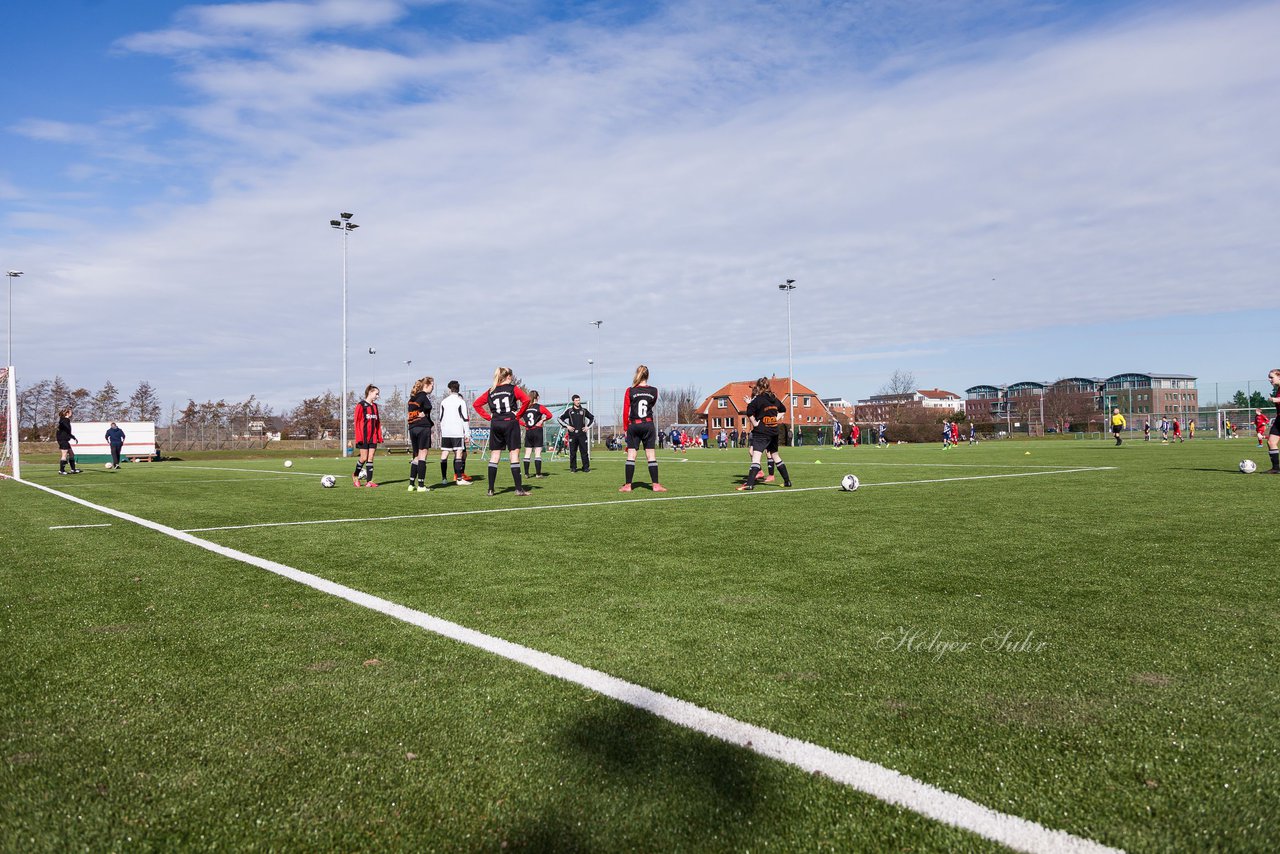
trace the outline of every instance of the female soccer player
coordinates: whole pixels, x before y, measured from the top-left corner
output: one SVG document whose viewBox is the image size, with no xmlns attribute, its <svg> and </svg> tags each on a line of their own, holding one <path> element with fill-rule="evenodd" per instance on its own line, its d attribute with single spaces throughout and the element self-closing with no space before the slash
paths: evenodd
<svg viewBox="0 0 1280 854">
<path fill-rule="evenodd" d="M 440 463 L 442 486 L 449 483 L 447 464 L 449 454 L 454 453 L 454 482 L 459 486 L 470 485 L 471 480 L 465 473 L 465 456 L 467 440 L 469 433 L 469 416 L 464 398 L 460 395 L 460 386 L 458 380 L 451 380 L 447 385 L 450 394 L 441 402 L 441 443 L 442 449 Z"/>
<path fill-rule="evenodd" d="M 358 402 L 354 409 L 354 439 L 357 452 L 357 462 L 353 476 L 353 486 L 361 487 L 361 479 L 365 480 L 365 485 L 369 487 L 377 487 L 373 474 L 373 460 L 376 448 L 383 440 L 378 407 L 376 402 L 381 391 L 375 385 L 369 384 L 365 390 L 364 399 Z"/>
<path fill-rule="evenodd" d="M 534 390 L 529 393 L 530 402 L 523 415 L 521 421 L 526 430 L 525 438 L 524 473 L 526 477 L 530 475 L 530 460 L 532 455 L 535 466 L 535 477 L 542 478 L 542 454 L 545 441 L 544 424 L 554 416 L 546 407 L 539 405 L 539 392 Z"/>
<path fill-rule="evenodd" d="M 69 461 L 71 468 L 71 474 L 81 473 L 76 464 L 75 454 L 71 447 L 71 442 L 78 442 L 71 429 L 71 417 L 72 411 L 71 407 L 67 407 L 60 414 L 56 432 L 56 440 L 60 453 L 60 464 L 59 475 L 67 474 L 66 467 Z"/>
<path fill-rule="evenodd" d="M 433 423 L 430 395 L 434 389 L 434 379 L 428 376 L 420 379 L 413 385 L 407 407 L 408 430 L 412 456 L 408 492 L 426 492 L 430 489 L 425 485 L 426 459 L 431 442 Z"/>
<path fill-rule="evenodd" d="M 778 452 L 778 416 L 786 411 L 786 407 L 771 391 L 769 378 L 761 377 L 754 383 L 752 399 L 746 410 L 752 427 L 750 440 L 751 462 L 746 482 L 736 488 L 740 491 L 753 490 L 761 471 L 760 461 L 762 453 L 767 453 L 769 460 L 783 477 L 785 487 L 792 486 L 787 469 Z"/>
<path fill-rule="evenodd" d="M 622 408 L 627 451 L 627 458 L 625 466 L 625 484 L 618 490 L 625 493 L 631 492 L 637 451 L 640 447 L 644 448 L 651 480 L 651 489 L 655 492 L 669 491 L 659 483 L 658 466 L 656 459 L 656 430 L 654 415 L 659 391 L 648 384 L 649 370 L 646 365 L 639 365 L 635 372 L 632 385 L 625 392 Z"/>
<path fill-rule="evenodd" d="M 1268 380 L 1272 385 L 1272 393 L 1270 397 L 1270 402 L 1276 405 L 1276 416 L 1271 422 L 1271 426 L 1267 437 L 1269 458 L 1272 465 L 1267 474 L 1280 474 L 1280 368 L 1269 370 Z"/>
<path fill-rule="evenodd" d="M 532 494 L 522 487 L 520 466 L 519 443 L 520 418 L 524 415 L 529 403 L 529 396 L 513 383 L 514 374 L 511 368 L 499 366 L 495 371 L 492 387 L 474 401 L 473 408 L 484 418 L 490 421 L 490 459 L 488 467 L 488 496 L 493 496 L 499 459 L 503 450 L 508 451 L 516 496 L 523 497 Z"/>
</svg>

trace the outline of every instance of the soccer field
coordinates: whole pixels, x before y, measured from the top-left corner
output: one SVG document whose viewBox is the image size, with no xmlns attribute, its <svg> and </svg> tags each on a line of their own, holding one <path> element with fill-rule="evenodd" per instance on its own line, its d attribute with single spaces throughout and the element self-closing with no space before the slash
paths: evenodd
<svg viewBox="0 0 1280 854">
<path fill-rule="evenodd" d="M 1001 850 L 1000 838 L 1033 850 L 1276 850 L 1280 845 L 1280 702 L 1276 662 L 1280 613 L 1264 512 L 1280 480 L 1235 471 L 1240 458 L 1267 459 L 1251 442 L 1200 440 L 1182 445 L 1097 441 L 989 442 L 944 452 L 936 446 L 783 449 L 796 486 L 734 492 L 747 468 L 740 450 L 659 454 L 666 494 L 621 493 L 622 455 L 600 452 L 585 475 L 552 461 L 528 498 L 485 496 L 482 459 L 469 461 L 475 485 L 406 494 L 407 459 L 378 457 L 379 490 L 351 488 L 349 462 L 331 458 L 178 460 L 59 478 L 56 464 L 23 461 L 24 484 L 0 481 L 3 629 L 0 850 L 40 851 L 187 848 L 350 850 Z M 803 742 L 821 748 L 810 766 L 792 756 Z M 835 488 L 846 471 L 862 479 L 856 493 Z M 910 796 L 887 804 L 877 786 Z M 497 484 L 512 486 L 505 460 Z"/>
</svg>

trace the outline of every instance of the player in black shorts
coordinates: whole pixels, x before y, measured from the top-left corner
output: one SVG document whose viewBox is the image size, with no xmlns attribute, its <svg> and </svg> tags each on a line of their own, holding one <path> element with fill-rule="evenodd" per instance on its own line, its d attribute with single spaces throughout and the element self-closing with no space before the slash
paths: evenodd
<svg viewBox="0 0 1280 854">
<path fill-rule="evenodd" d="M 525 435 L 524 476 L 529 477 L 531 457 L 535 466 L 535 477 L 542 478 L 542 453 L 545 443 L 544 424 L 554 416 L 546 407 L 539 405 L 539 392 L 533 389 L 530 393 L 530 402 L 520 420 L 526 431 Z"/>
<path fill-rule="evenodd" d="M 1272 385 L 1272 393 L 1270 400 L 1276 407 L 1276 416 L 1272 421 L 1267 439 L 1268 443 L 1268 450 L 1271 466 L 1267 474 L 1280 474 L 1280 368 L 1269 370 L 1268 380 Z"/>
<path fill-rule="evenodd" d="M 625 483 L 620 492 L 631 492 L 637 449 L 644 447 L 651 479 L 651 489 L 655 492 L 667 492 L 666 488 L 659 483 L 658 470 L 656 459 L 657 434 L 654 416 L 658 395 L 657 389 L 648 385 L 649 369 L 644 365 L 639 365 L 635 372 L 632 385 L 625 393 L 622 406 L 627 452 L 627 460 L 625 466 Z"/>
<path fill-rule="evenodd" d="M 513 383 L 514 373 L 510 367 L 498 367 L 495 371 L 492 387 L 474 401 L 473 408 L 484 418 L 490 421 L 490 459 L 488 467 L 488 495 L 493 497 L 499 458 L 503 450 L 508 451 L 516 496 L 523 497 L 532 494 L 522 487 L 519 457 L 520 421 L 530 402 L 528 395 Z"/>
<path fill-rule="evenodd" d="M 785 487 L 792 486 L 787 468 L 778 454 L 779 424 L 778 416 L 785 412 L 786 408 L 770 389 L 770 379 L 762 377 L 755 382 L 752 399 L 746 411 L 752 425 L 750 437 L 751 463 L 745 483 L 736 488 L 740 491 L 753 490 L 761 472 L 760 458 L 765 452 L 783 478 Z"/>
<path fill-rule="evenodd" d="M 72 441 L 79 442 L 72 432 L 71 421 L 72 408 L 68 407 L 60 413 L 56 431 L 56 442 L 60 452 L 60 462 L 59 475 L 67 475 L 66 466 L 69 461 L 71 468 L 71 474 L 77 474 L 81 473 L 76 464 L 75 454 L 71 447 Z"/>
<path fill-rule="evenodd" d="M 430 491 L 425 482 L 426 460 L 431 443 L 433 424 L 432 416 L 433 408 L 429 395 L 434 391 L 434 379 L 428 376 L 420 379 L 413 385 L 407 407 L 407 422 L 412 456 L 408 492 L 425 492 Z"/>
</svg>

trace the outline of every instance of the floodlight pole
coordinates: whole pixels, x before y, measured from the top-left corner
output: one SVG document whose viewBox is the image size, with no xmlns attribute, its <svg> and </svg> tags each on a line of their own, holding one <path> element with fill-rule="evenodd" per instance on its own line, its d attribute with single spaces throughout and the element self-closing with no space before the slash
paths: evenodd
<svg viewBox="0 0 1280 854">
<path fill-rule="evenodd" d="M 603 320 L 595 320 L 588 323 L 595 326 L 597 330 L 597 340 L 596 345 L 595 358 L 588 361 L 592 368 L 591 386 L 592 390 L 591 406 L 597 407 L 595 377 L 595 363 L 598 359 L 600 346 L 600 331 Z M 597 445 L 600 442 L 601 434 L 600 416 L 597 411 L 595 416 L 596 440 Z"/>
<path fill-rule="evenodd" d="M 7 339 L 6 366 L 12 368 L 13 363 L 12 356 L 12 318 L 13 314 L 12 303 L 13 284 L 15 279 L 23 275 L 23 271 L 9 270 L 6 274 L 8 281 L 8 312 Z"/>
<path fill-rule="evenodd" d="M 409 428 L 408 413 L 408 405 L 410 397 L 412 384 L 411 371 L 412 360 L 403 360 L 406 367 L 406 382 L 405 405 L 405 438 L 407 442 L 409 438 L 408 430 Z"/>
<path fill-rule="evenodd" d="M 330 226 L 343 232 L 342 300 L 342 385 L 339 397 L 339 408 L 341 455 L 345 458 L 348 454 L 348 438 L 346 404 L 348 377 L 348 338 L 347 331 L 348 309 L 348 237 L 359 225 L 351 221 L 353 214 L 349 212 L 341 212 L 338 219 L 330 220 Z"/>
<path fill-rule="evenodd" d="M 795 290 L 795 280 L 787 279 L 784 284 L 779 284 L 778 288 L 786 294 L 787 308 L 788 354 L 788 369 L 790 386 L 788 411 L 790 412 L 790 446 L 795 446 L 796 413 L 794 389 L 794 376 L 792 356 L 791 300 L 791 292 Z"/>
</svg>

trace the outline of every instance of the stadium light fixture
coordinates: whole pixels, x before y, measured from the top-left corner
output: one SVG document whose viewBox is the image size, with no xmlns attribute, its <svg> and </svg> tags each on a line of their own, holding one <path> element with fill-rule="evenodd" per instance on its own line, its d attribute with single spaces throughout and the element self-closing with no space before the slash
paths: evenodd
<svg viewBox="0 0 1280 854">
<path fill-rule="evenodd" d="M 788 367 L 789 381 L 790 385 L 788 410 L 791 414 L 790 421 L 790 445 L 795 446 L 796 413 L 794 387 L 794 375 L 792 355 L 791 300 L 791 292 L 795 290 L 795 279 L 787 279 L 783 284 L 779 284 L 778 289 L 786 294 L 787 300 Z"/>
<path fill-rule="evenodd" d="M 347 318 L 348 286 L 348 237 L 359 225 L 350 221 L 354 214 L 348 212 L 339 213 L 340 219 L 332 219 L 329 223 L 331 227 L 342 232 L 343 238 L 342 293 L 342 383 L 339 398 L 339 410 L 341 454 L 344 458 L 348 455 L 348 437 L 346 404 L 347 400 L 348 366 Z"/>
<path fill-rule="evenodd" d="M 12 367 L 13 362 L 12 357 L 12 317 L 13 313 L 12 304 L 13 280 L 24 275 L 23 271 L 13 270 L 9 270 L 6 274 L 8 282 L 8 303 L 7 342 L 6 365 Z"/>
</svg>

